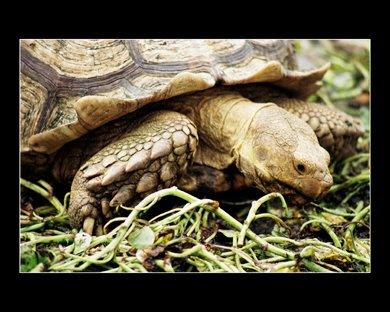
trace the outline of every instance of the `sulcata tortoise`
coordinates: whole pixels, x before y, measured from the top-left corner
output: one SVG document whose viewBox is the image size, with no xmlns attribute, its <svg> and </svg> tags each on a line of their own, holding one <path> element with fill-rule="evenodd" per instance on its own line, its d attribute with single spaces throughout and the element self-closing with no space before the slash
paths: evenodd
<svg viewBox="0 0 390 312">
<path fill-rule="evenodd" d="M 245 178 L 243 184 L 255 186 L 265 192 L 277 191 L 301 202 L 323 196 L 332 185 L 332 177 L 328 169 L 330 158 L 341 158 L 352 154 L 362 130 L 357 121 L 344 113 L 319 104 L 304 102 L 307 97 L 320 88 L 320 81 L 330 64 L 307 71 L 298 71 L 293 41 L 285 40 L 21 40 L 21 154 L 22 174 L 38 176 L 50 171 L 57 181 L 72 181 L 69 211 L 71 225 L 90 233 L 97 233 L 102 224 L 111 218 L 118 205 L 130 205 L 154 191 L 174 185 L 190 189 L 191 172 L 203 172 L 212 178 L 229 168 L 236 168 Z"/>
</svg>

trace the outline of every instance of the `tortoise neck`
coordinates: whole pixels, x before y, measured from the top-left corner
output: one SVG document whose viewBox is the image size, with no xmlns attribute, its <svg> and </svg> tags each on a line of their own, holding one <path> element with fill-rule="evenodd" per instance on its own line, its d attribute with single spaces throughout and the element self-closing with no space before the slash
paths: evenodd
<svg viewBox="0 0 390 312">
<path fill-rule="evenodd" d="M 248 130 L 257 112 L 273 104 L 264 104 L 254 103 L 235 92 L 224 92 L 226 93 L 205 97 L 199 104 L 195 106 L 193 119 L 198 128 L 198 132 L 202 141 L 210 147 L 220 152 L 233 156 L 243 143 L 247 141 Z"/>
</svg>

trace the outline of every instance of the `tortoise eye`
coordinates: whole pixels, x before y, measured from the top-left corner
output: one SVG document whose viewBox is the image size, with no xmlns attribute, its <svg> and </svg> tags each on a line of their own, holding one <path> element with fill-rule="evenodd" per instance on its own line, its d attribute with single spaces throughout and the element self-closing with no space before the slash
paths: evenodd
<svg viewBox="0 0 390 312">
<path fill-rule="evenodd" d="M 305 166 L 303 164 L 299 164 L 298 163 L 297 168 L 299 172 L 304 173 L 305 171 Z"/>
</svg>

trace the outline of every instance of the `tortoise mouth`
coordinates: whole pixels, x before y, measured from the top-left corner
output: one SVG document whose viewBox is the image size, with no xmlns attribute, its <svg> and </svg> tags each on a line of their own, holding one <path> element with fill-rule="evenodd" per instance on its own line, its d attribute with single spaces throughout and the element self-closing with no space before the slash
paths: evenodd
<svg viewBox="0 0 390 312">
<path fill-rule="evenodd" d="M 265 187 L 257 182 L 255 183 L 257 188 L 264 189 L 264 187 L 267 192 L 278 192 L 280 193 L 293 204 L 297 204 L 301 205 L 314 200 L 320 198 L 324 195 L 325 195 L 326 191 L 322 192 L 321 193 L 317 198 L 312 198 L 302 193 L 296 189 L 289 185 L 280 181 L 278 181 L 272 185 L 268 185 Z"/>
<path fill-rule="evenodd" d="M 291 202 L 294 204 L 303 204 L 313 200 L 313 199 L 303 194 L 297 190 L 292 187 L 287 185 L 288 184 L 280 183 L 281 185 L 282 190 L 280 191 L 279 192 Z"/>
<path fill-rule="evenodd" d="M 326 195 L 329 189 L 330 188 L 326 188 L 321 191 L 316 197 L 313 197 L 306 195 L 292 187 L 281 182 L 282 186 L 282 190 L 280 192 L 283 196 L 287 197 L 293 204 L 304 204 L 310 202 L 314 200 L 318 200 Z"/>
</svg>

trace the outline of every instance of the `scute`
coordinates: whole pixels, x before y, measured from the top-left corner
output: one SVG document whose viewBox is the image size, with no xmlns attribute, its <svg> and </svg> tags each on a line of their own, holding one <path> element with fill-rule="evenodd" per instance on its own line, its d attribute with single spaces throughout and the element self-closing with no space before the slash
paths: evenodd
<svg viewBox="0 0 390 312">
<path fill-rule="evenodd" d="M 42 114 L 43 103 L 45 102 L 48 97 L 47 91 L 42 85 L 26 76 L 23 73 L 21 76 L 21 87 L 20 110 L 20 115 L 22 121 L 20 131 L 21 129 L 22 146 L 27 146 L 27 139 L 34 134 L 35 128 L 37 126 L 32 124 L 36 124 L 39 118 Z"/>
<path fill-rule="evenodd" d="M 133 60 L 131 56 L 125 40 L 21 40 L 21 48 L 28 51 L 31 55 L 52 68 L 60 75 L 84 79 L 102 76 L 115 72 L 133 63 Z"/>
<path fill-rule="evenodd" d="M 31 151 L 49 154 L 54 152 L 66 143 L 73 140 L 102 125 L 132 112 L 150 103 L 187 93 L 211 88 L 217 84 L 227 85 L 244 84 L 258 82 L 270 82 L 306 96 L 318 89 L 318 82 L 325 73 L 327 66 L 308 72 L 300 72 L 296 70 L 296 62 L 292 40 L 173 40 L 21 40 L 21 95 L 22 151 Z M 32 97 L 28 94 L 38 94 L 38 97 Z"/>
</svg>

